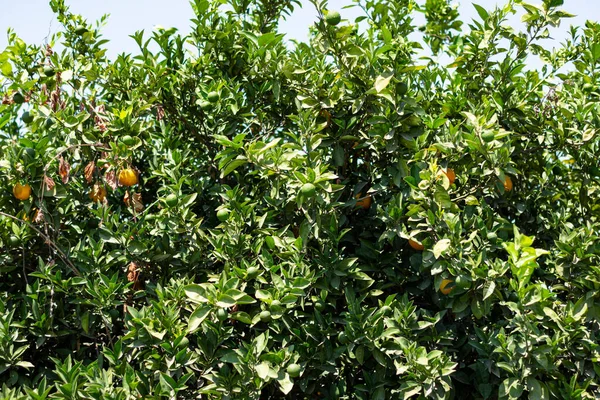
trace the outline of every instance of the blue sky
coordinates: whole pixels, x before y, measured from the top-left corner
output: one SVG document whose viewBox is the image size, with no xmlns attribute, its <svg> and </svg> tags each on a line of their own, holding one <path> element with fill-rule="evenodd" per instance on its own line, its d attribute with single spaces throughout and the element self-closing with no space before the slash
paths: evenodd
<svg viewBox="0 0 600 400">
<path fill-rule="evenodd" d="M 97 20 L 102 14 L 111 14 L 103 33 L 105 38 L 110 40 L 108 55 L 112 57 L 121 52 L 134 52 L 138 49 L 129 35 L 137 30 L 151 30 L 156 24 L 165 27 L 176 27 L 183 33 L 189 32 L 191 9 L 188 0 L 104 0 L 100 1 L 78 0 L 67 0 L 73 12 L 81 14 L 90 21 Z M 50 9 L 47 0 L 3 0 L 2 12 L 0 14 L 0 50 L 6 46 L 6 30 L 11 27 L 28 43 L 42 43 L 49 32 L 56 32 L 59 26 Z M 551 34 L 559 41 L 564 38 L 569 25 L 582 25 L 587 18 L 600 19 L 600 0 L 565 0 L 565 10 L 577 15 Z M 307 4 L 301 9 L 297 9 L 291 17 L 281 25 L 281 31 L 287 34 L 288 38 L 303 40 L 307 37 L 308 27 L 315 19 L 316 14 L 312 5 Z M 351 4 L 351 0 L 329 0 L 329 9 L 338 9 L 344 18 L 352 20 L 359 15 L 358 9 L 344 9 L 343 7 Z M 468 22 L 477 15 L 470 1 L 458 1 L 462 20 Z M 478 0 L 477 3 L 489 9 L 497 4 L 504 4 L 504 0 Z M 540 2 L 535 0 L 528 0 L 533 3 Z M 517 16 L 514 24 L 518 23 Z"/>
</svg>

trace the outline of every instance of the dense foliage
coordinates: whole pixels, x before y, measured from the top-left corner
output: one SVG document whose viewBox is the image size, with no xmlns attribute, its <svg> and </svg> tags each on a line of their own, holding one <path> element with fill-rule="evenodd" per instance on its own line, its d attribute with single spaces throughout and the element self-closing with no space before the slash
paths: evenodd
<svg viewBox="0 0 600 400">
<path fill-rule="evenodd" d="M 564 45 L 544 40 L 568 13 L 560 9 L 563 0 L 544 0 L 539 6 L 514 0 L 493 11 L 477 6 L 478 20 L 465 22 L 445 0 L 355 0 L 365 15 L 353 23 L 345 21 L 322 0 L 309 1 L 319 12 L 308 43 L 289 43 L 277 30 L 279 21 L 300 4 L 293 0 L 193 0 L 192 34 L 184 37 L 171 28 L 132 34 L 140 53 L 108 60 L 100 26 L 71 13 L 63 0 L 49 1 L 64 29 L 43 46 L 27 45 L 11 31 L 8 46 L 0 55 L 0 277 L 0 375 L 2 399 L 274 398 L 379 399 L 425 398 L 442 399 L 588 399 L 600 397 L 600 275 L 599 204 L 600 25 L 593 21 L 572 30 Z M 523 13 L 523 32 L 506 23 L 514 12 Z M 537 57 L 545 64 L 539 71 L 526 66 Z M 424 14 L 425 26 L 416 26 L 416 13 Z"/>
</svg>

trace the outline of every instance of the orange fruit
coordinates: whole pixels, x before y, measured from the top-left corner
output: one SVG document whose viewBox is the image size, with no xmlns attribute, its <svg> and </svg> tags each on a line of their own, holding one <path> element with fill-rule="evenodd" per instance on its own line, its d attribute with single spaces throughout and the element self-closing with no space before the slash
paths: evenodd
<svg viewBox="0 0 600 400">
<path fill-rule="evenodd" d="M 22 185 L 18 183 L 14 186 L 13 191 L 13 193 L 15 197 L 19 200 L 23 201 L 28 199 L 30 197 L 31 193 L 31 188 L 29 184 Z"/>
<path fill-rule="evenodd" d="M 452 168 L 448 168 L 444 171 L 443 171 L 448 178 L 451 186 L 454 182 L 456 177 L 454 170 Z"/>
<path fill-rule="evenodd" d="M 138 178 L 136 173 L 133 169 L 129 168 L 127 168 L 120 171 L 118 176 L 119 182 L 122 186 L 132 186 L 138 183 Z"/>
<path fill-rule="evenodd" d="M 509 192 L 512 191 L 513 187 L 513 183 L 511 178 L 509 177 L 511 176 L 506 175 L 503 183 L 505 191 Z"/>
<path fill-rule="evenodd" d="M 411 239 L 410 238 L 408 242 L 410 246 L 410 247 L 414 249 L 415 250 L 420 251 L 424 250 L 424 246 L 421 244 Z"/>
<path fill-rule="evenodd" d="M 369 209 L 372 203 L 372 197 L 369 195 L 365 196 L 367 197 L 361 198 L 363 193 L 360 193 L 354 197 L 357 199 L 359 199 L 356 204 L 356 207 L 361 207 L 366 210 Z"/>
<path fill-rule="evenodd" d="M 449 279 L 444 279 L 440 285 L 440 287 L 439 289 L 442 294 L 447 295 L 454 289 L 454 286 L 448 287 L 449 285 L 453 283 L 453 281 Z"/>
</svg>

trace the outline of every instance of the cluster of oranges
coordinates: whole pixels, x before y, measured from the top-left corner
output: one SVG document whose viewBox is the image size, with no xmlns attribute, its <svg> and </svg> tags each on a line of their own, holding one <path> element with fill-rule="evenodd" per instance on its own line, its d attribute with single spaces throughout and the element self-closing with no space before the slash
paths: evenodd
<svg viewBox="0 0 600 400">
<path fill-rule="evenodd" d="M 120 171 L 118 177 L 119 184 L 122 186 L 129 187 L 133 186 L 138 183 L 138 174 L 131 168 L 125 168 Z M 27 183 L 24 184 L 18 183 L 13 187 L 13 194 L 15 198 L 21 201 L 29 200 L 32 190 L 31 186 Z M 95 183 L 89 193 L 89 198 L 94 202 L 103 202 L 107 193 L 105 186 L 99 183 Z"/>
<path fill-rule="evenodd" d="M 454 281 L 450 279 L 443 279 L 440 285 L 439 289 L 442 294 L 447 295 L 451 293 L 454 288 Z M 450 186 L 455 182 L 456 176 L 455 172 L 452 168 L 448 168 L 442 171 L 449 180 Z M 423 251 L 425 248 L 423 244 L 411 238 L 408 241 L 409 246 L 413 249 L 417 251 Z M 502 181 L 505 191 L 510 192 L 513 188 L 513 183 L 511 178 L 506 174 L 503 183 Z"/>
</svg>

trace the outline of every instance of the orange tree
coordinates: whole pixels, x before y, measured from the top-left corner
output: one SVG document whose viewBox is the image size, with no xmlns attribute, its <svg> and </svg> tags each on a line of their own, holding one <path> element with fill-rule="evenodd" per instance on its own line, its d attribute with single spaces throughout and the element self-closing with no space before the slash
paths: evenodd
<svg viewBox="0 0 600 400">
<path fill-rule="evenodd" d="M 28 45 L 10 31 L 8 47 L 0 53 L 0 275 L 0 367 L 3 399 L 269 398 L 388 399 L 418 398 L 503 399 L 582 399 L 599 397 L 599 231 L 600 25 L 592 21 L 571 31 L 566 43 L 554 49 L 543 41 L 568 13 L 560 9 L 563 0 L 544 0 L 539 6 L 514 0 L 492 11 L 475 5 L 479 17 L 465 26 L 446 0 L 355 0 L 363 15 L 356 22 L 345 21 L 322 0 L 309 1 L 319 13 L 307 43 L 287 43 L 276 27 L 300 2 L 280 0 L 193 0 L 192 32 L 185 38 L 170 28 L 132 34 L 140 52 L 108 60 L 100 22 L 93 24 L 70 12 L 63 0 L 49 1 L 64 29 L 43 46 Z M 508 26 L 507 17 L 518 11 L 523 14 L 523 31 Z M 525 68 L 536 56 L 545 64 L 539 71 Z M 417 12 L 426 16 L 420 30 L 413 20 Z"/>
</svg>

